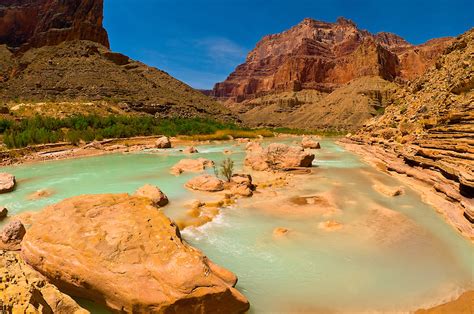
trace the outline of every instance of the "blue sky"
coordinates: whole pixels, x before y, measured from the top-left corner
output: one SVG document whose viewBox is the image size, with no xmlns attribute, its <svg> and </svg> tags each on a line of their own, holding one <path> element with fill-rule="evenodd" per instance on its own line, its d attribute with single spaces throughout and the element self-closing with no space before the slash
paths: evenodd
<svg viewBox="0 0 474 314">
<path fill-rule="evenodd" d="M 379 1 L 373 0 L 265 0 L 105 0 L 105 16 L 104 23 L 109 34 L 112 50 L 126 54 L 132 58 L 161 69 L 195 88 L 210 89 L 214 83 L 224 80 L 234 68 L 245 60 L 246 55 L 264 35 L 281 32 L 300 22 L 304 17 L 333 22 L 340 16 L 351 19 L 361 28 L 374 33 L 382 31 L 394 32 L 415 45 L 435 37 L 456 36 L 474 26 L 474 0 L 434 0 L 428 1 L 406 0 Z"/>
</svg>

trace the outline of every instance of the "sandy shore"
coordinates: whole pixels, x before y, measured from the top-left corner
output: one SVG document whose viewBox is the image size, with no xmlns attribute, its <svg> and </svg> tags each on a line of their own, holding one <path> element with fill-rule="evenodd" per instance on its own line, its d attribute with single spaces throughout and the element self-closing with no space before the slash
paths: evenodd
<svg viewBox="0 0 474 314">
<path fill-rule="evenodd" d="M 345 149 L 358 155 L 367 163 L 380 171 L 390 174 L 409 186 L 420 194 L 424 202 L 434 207 L 439 214 L 464 237 L 474 243 L 474 230 L 471 223 L 464 216 L 464 211 L 468 208 L 474 208 L 474 201 L 461 195 L 456 182 L 444 178 L 439 172 L 428 169 L 416 167 L 412 167 L 408 165 L 394 154 L 387 151 L 380 147 L 356 143 L 345 139 L 339 142 Z"/>
<path fill-rule="evenodd" d="M 449 314 L 453 313 L 460 314 L 470 314 L 474 313 L 474 291 L 467 291 L 460 296 L 456 299 L 452 301 L 439 305 L 429 309 L 421 309 L 416 311 L 415 314 Z"/>
</svg>

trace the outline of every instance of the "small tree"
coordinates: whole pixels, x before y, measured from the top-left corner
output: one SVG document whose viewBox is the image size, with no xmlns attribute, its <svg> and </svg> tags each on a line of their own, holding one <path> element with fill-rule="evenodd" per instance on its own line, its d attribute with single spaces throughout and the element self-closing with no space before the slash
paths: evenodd
<svg viewBox="0 0 474 314">
<path fill-rule="evenodd" d="M 220 166 L 220 173 L 223 177 L 227 179 L 227 180 L 229 183 L 233 174 L 234 167 L 234 163 L 232 159 L 228 158 L 223 161 L 222 162 Z"/>
</svg>

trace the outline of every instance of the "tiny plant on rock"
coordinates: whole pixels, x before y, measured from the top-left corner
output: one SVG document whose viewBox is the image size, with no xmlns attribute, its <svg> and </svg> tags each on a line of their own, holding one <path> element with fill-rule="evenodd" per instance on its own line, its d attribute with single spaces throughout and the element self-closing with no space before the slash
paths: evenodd
<svg viewBox="0 0 474 314">
<path fill-rule="evenodd" d="M 222 162 L 220 166 L 220 173 L 229 183 L 233 174 L 234 167 L 234 163 L 232 159 L 228 158 L 223 161 Z"/>
</svg>

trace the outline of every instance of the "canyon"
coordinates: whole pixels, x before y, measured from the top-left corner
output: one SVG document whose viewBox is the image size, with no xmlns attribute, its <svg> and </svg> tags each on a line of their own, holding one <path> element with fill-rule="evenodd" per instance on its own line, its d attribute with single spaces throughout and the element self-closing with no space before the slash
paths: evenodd
<svg viewBox="0 0 474 314">
<path fill-rule="evenodd" d="M 323 22 L 307 18 L 293 28 L 278 34 L 265 36 L 248 55 L 245 62 L 237 67 L 224 82 L 216 84 L 210 95 L 223 102 L 246 122 L 253 126 L 264 125 L 307 128 L 354 130 L 361 126 L 364 121 L 380 112 L 391 100 L 391 96 L 398 85 L 393 83 L 403 84 L 417 77 L 433 64 L 444 49 L 452 42 L 454 38 L 440 38 L 431 40 L 421 45 L 412 45 L 397 35 L 390 33 L 371 34 L 367 31 L 359 29 L 355 23 L 345 18 L 339 18 L 335 23 Z"/>
</svg>

